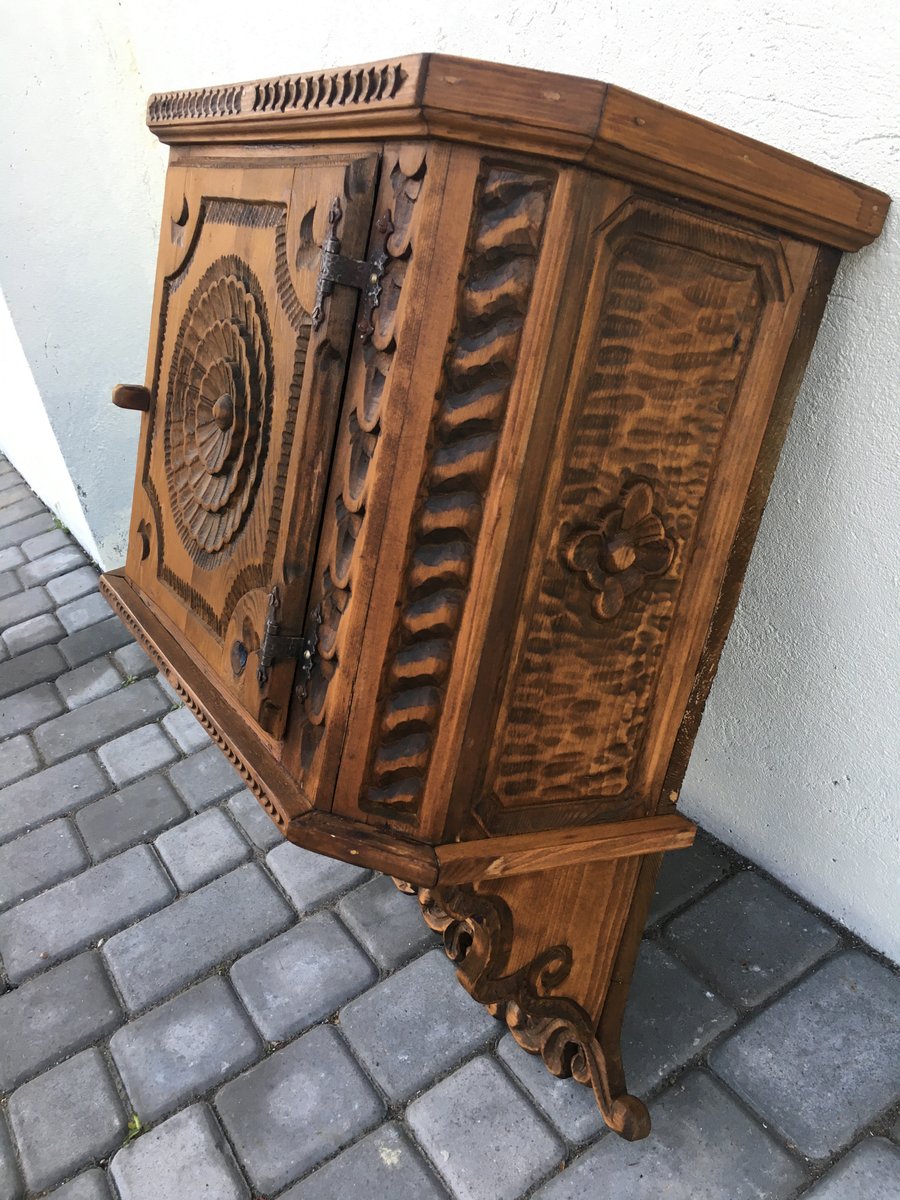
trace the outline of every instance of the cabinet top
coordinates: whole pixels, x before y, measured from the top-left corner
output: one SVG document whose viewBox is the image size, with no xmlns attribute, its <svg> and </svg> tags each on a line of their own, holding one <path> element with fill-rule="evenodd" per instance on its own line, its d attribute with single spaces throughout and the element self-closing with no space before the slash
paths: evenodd
<svg viewBox="0 0 900 1200">
<path fill-rule="evenodd" d="M 250 82 L 155 94 L 148 100 L 148 126 L 165 143 L 323 141 L 426 136 L 546 156 L 654 187 L 755 219 L 813 240 L 851 251 L 871 242 L 881 231 L 890 200 L 886 194 L 760 142 L 601 81 L 438 54 L 420 54 L 359 66 L 335 68 Z"/>
</svg>

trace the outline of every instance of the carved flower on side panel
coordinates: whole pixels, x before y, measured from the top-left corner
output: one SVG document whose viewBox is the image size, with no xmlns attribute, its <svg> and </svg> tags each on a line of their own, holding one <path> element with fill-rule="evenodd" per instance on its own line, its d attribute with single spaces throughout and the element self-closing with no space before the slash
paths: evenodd
<svg viewBox="0 0 900 1200">
<path fill-rule="evenodd" d="M 591 604 L 598 619 L 611 620 L 620 613 L 628 596 L 637 591 L 647 578 L 664 574 L 672 564 L 676 544 L 666 533 L 661 516 L 654 508 L 654 492 L 650 483 L 640 480 L 624 486 L 618 501 L 602 510 L 597 525 L 572 531 L 562 545 L 562 556 L 568 566 L 582 576 L 588 587 L 596 593 Z"/>
</svg>

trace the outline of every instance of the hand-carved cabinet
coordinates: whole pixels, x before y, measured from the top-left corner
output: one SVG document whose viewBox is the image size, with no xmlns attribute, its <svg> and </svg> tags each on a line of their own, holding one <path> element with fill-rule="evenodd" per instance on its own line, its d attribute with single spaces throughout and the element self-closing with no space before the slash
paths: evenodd
<svg viewBox="0 0 900 1200">
<path fill-rule="evenodd" d="M 434 55 L 151 98 L 149 127 L 171 146 L 146 385 L 117 388 L 116 403 L 143 411 L 127 567 L 104 577 L 105 594 L 224 749 L 287 837 L 300 845 L 391 873 L 418 895 L 426 921 L 442 932 L 463 984 L 555 1072 L 591 1084 L 606 1122 L 629 1139 L 648 1132 L 647 1109 L 626 1091 L 618 1043 L 624 999 L 662 852 L 690 844 L 694 828 L 673 810 L 695 730 L 727 630 L 795 394 L 840 254 L 878 236 L 888 197 L 760 144 L 602 83 Z"/>
</svg>

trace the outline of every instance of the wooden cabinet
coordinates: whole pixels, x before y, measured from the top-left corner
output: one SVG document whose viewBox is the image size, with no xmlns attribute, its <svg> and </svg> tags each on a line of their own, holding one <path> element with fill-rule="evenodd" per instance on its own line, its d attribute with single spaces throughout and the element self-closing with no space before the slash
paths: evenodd
<svg viewBox="0 0 900 1200">
<path fill-rule="evenodd" d="M 605 1120 L 627 1138 L 648 1132 L 647 1109 L 627 1093 L 618 1047 L 624 999 L 662 852 L 690 844 L 694 827 L 674 811 L 682 775 L 735 603 L 791 408 L 840 254 L 878 236 L 887 197 L 770 148 L 601 83 L 432 55 L 369 66 L 151 97 L 148 124 L 171 147 L 146 386 L 118 389 L 116 403 L 143 411 L 127 567 L 104 576 L 103 591 L 218 741 L 285 834 L 300 845 L 391 873 L 418 895 L 426 921 L 442 932 L 463 984 L 556 1072 L 592 1085 Z"/>
</svg>

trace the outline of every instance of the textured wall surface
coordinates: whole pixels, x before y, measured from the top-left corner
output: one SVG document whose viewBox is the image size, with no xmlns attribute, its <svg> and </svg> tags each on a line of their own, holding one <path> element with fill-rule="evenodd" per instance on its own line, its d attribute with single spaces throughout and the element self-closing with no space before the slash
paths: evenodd
<svg viewBox="0 0 900 1200">
<path fill-rule="evenodd" d="M 629 0 L 505 3 L 494 0 L 461 0 L 454 5 L 346 0 L 337 10 L 273 0 L 262 9 L 230 0 L 209 4 L 98 0 L 88 9 L 55 7 L 51 44 L 42 46 L 44 1 L 17 10 L 18 35 L 34 46 L 30 59 L 3 73 L 4 157 L 17 163 L 13 192 L 2 201 L 6 227 L 0 277 L 47 410 L 107 563 L 122 558 L 135 426 L 108 406 L 109 383 L 142 376 L 162 169 L 140 114 L 145 93 L 432 49 L 603 78 L 777 145 L 895 194 L 900 192 L 900 93 L 896 85 L 900 24 L 893 0 L 874 0 L 863 9 L 840 0 L 712 0 L 707 4 Z M 897 689 L 898 505 L 900 338 L 900 212 L 894 211 L 880 243 L 843 261 L 803 388 L 737 615 L 684 788 L 684 811 L 899 960 L 900 748 Z M 89 23 L 89 37 L 67 25 Z"/>
</svg>

